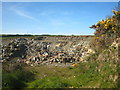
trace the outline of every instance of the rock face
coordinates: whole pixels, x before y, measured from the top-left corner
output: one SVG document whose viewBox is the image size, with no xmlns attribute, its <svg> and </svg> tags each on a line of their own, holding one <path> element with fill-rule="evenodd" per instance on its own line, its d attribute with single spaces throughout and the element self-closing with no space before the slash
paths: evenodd
<svg viewBox="0 0 120 90">
<path fill-rule="evenodd" d="M 74 63 L 80 61 L 85 61 L 83 57 L 90 56 L 88 55 L 95 52 L 89 47 L 90 40 L 94 37 L 87 37 L 89 36 L 84 37 L 78 36 L 65 36 L 60 37 L 58 36 L 54 37 L 48 36 L 49 37 L 44 36 L 42 37 L 38 37 L 29 39 L 27 38 L 20 38 L 13 40 L 6 45 L 2 45 L 2 52 L 1 56 L 2 62 L 11 60 L 11 59 L 15 57 L 19 57 L 22 58 L 21 62 L 32 65 L 44 64 L 61 63 Z"/>
</svg>

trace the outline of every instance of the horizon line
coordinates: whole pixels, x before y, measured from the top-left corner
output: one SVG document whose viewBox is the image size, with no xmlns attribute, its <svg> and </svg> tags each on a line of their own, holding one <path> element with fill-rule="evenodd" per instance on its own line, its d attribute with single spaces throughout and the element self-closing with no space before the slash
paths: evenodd
<svg viewBox="0 0 120 90">
<path fill-rule="evenodd" d="M 119 0 L 96 0 L 98 1 L 94 0 L 73 0 L 75 1 L 71 0 L 1 0 L 1 2 L 119 2 Z"/>
<path fill-rule="evenodd" d="M 68 36 L 75 35 L 73 36 L 85 35 L 89 35 L 93 36 L 95 34 L 14 34 L 10 33 L 12 34 L 8 33 L 10 34 L 3 33 L 1 34 L 0 35 L 64 35 L 62 36 L 67 35 Z"/>
</svg>

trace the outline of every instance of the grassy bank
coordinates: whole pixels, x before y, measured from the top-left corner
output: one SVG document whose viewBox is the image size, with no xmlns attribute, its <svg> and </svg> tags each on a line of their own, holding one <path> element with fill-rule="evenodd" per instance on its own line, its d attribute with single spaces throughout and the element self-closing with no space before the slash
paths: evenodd
<svg viewBox="0 0 120 90">
<path fill-rule="evenodd" d="M 117 69 L 117 65 L 109 62 L 95 61 L 87 61 L 89 62 L 85 62 L 78 64 L 78 67 L 65 67 L 47 66 L 39 66 L 33 67 L 27 66 L 23 67 L 25 68 L 23 69 L 27 71 L 19 71 L 17 70 L 13 72 L 9 73 L 4 72 L 5 75 L 3 75 L 3 83 L 7 83 L 6 86 L 2 86 L 5 87 L 16 88 L 20 87 L 27 88 L 94 88 L 92 87 L 99 88 L 114 88 L 118 87 L 118 82 L 116 78 L 118 74 Z M 14 85 L 14 79 L 15 81 L 17 85 Z"/>
</svg>

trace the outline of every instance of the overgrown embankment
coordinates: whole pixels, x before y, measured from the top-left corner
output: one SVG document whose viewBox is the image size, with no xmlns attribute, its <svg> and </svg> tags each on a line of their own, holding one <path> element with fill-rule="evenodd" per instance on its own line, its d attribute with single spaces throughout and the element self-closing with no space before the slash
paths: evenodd
<svg viewBox="0 0 120 90">
<path fill-rule="evenodd" d="M 21 70 L 19 66 L 16 67 L 18 68 L 12 71 L 4 72 L 3 73 L 3 87 L 6 88 L 117 88 L 117 77 L 118 79 L 117 72 L 117 65 L 109 62 L 97 61 L 96 61 L 90 60 L 92 61 L 84 62 L 79 64 L 74 67 L 67 67 L 45 66 L 47 65 L 33 67 L 29 66 L 22 66 L 23 70 Z"/>
</svg>

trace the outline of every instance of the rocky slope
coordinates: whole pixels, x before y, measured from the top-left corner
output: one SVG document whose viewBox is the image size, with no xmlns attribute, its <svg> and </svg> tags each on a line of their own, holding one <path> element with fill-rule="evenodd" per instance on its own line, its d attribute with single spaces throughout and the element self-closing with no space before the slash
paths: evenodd
<svg viewBox="0 0 120 90">
<path fill-rule="evenodd" d="M 19 38 L 12 40 L 7 41 L 3 41 L 3 44 L 1 45 L 2 53 L 0 55 L 1 55 L 1 59 L 0 61 L 3 62 L 9 61 L 16 62 L 22 62 L 28 64 L 32 66 L 34 65 L 45 64 L 63 63 L 65 64 L 68 63 L 74 64 L 73 63 L 81 61 L 85 61 L 84 57 L 85 58 L 86 56 L 90 56 L 88 55 L 95 52 L 91 49 L 89 44 L 93 37 L 91 36 L 57 36 L 39 36 L 41 37 L 29 38 Z"/>
</svg>

